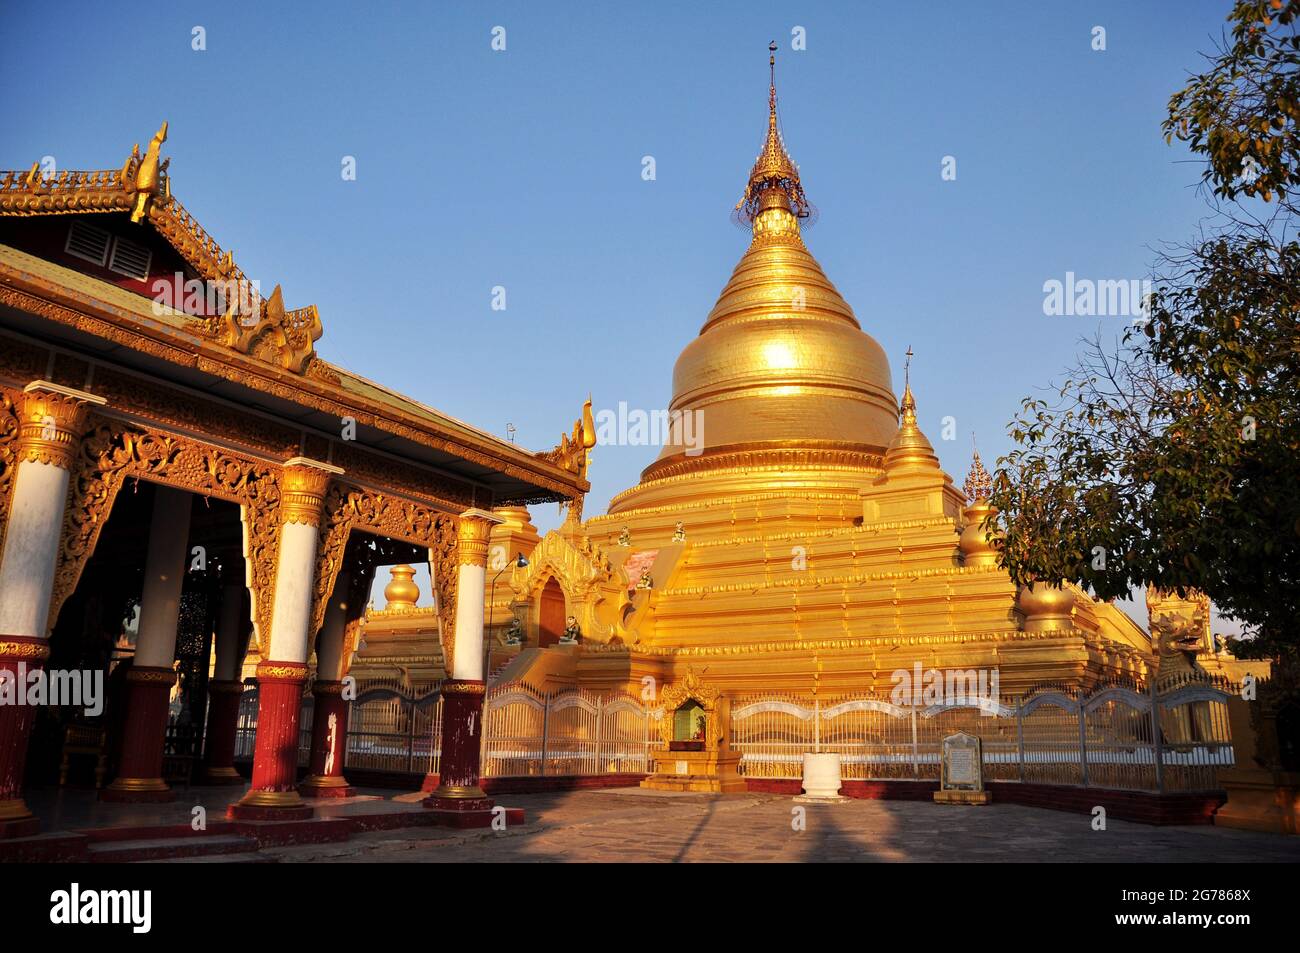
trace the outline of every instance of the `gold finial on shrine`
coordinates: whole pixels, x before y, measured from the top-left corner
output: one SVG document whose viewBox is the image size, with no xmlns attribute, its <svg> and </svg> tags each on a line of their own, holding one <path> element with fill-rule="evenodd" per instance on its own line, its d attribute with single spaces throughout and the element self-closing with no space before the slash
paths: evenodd
<svg viewBox="0 0 1300 953">
<path fill-rule="evenodd" d="M 973 457 L 971 466 L 963 485 L 963 490 L 969 503 L 987 501 L 992 492 L 992 479 L 982 462 L 972 433 Z"/>
<path fill-rule="evenodd" d="M 777 114 L 775 80 L 775 56 L 776 44 L 774 40 L 769 46 L 769 120 L 767 133 L 763 148 L 754 164 L 744 193 L 732 215 L 738 224 L 750 225 L 763 212 L 772 208 L 782 208 L 797 219 L 808 220 L 815 211 L 806 198 L 800 183 L 798 169 L 786 150 L 779 128 Z"/>
<path fill-rule="evenodd" d="M 905 388 L 901 404 L 902 423 L 905 427 L 909 425 L 914 428 L 916 424 L 916 403 L 910 387 L 910 365 L 913 354 L 910 344 L 906 353 L 905 370 Z"/>
</svg>

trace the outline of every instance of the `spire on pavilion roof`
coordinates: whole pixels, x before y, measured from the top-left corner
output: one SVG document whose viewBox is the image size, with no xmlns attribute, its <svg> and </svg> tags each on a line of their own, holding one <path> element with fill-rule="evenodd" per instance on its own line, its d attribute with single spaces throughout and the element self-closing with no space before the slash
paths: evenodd
<svg viewBox="0 0 1300 953">
<path fill-rule="evenodd" d="M 808 220 L 815 216 L 815 209 L 807 199 L 801 186 L 798 169 L 786 150 L 778 124 L 775 82 L 775 58 L 776 44 L 774 40 L 769 46 L 770 83 L 769 88 L 769 118 L 766 139 L 751 171 L 745 191 L 732 214 L 738 224 L 749 225 L 777 197 L 777 193 L 766 194 L 777 189 L 787 210 L 800 220 Z"/>
</svg>

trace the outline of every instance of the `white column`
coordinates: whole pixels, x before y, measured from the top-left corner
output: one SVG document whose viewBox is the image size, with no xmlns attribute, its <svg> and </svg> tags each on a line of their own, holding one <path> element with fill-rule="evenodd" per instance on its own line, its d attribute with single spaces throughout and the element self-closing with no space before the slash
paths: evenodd
<svg viewBox="0 0 1300 953">
<path fill-rule="evenodd" d="M 152 512 L 134 660 L 135 667 L 169 668 L 173 664 L 183 582 L 187 566 L 189 529 L 192 501 L 190 493 L 158 485 Z"/>
<path fill-rule="evenodd" d="M 310 652 L 310 640 L 314 633 L 310 629 L 321 509 L 330 477 L 344 473 L 340 468 L 304 458 L 294 458 L 285 464 L 282 498 L 282 523 L 280 530 L 268 661 L 306 663 Z"/>
<path fill-rule="evenodd" d="M 327 606 L 317 647 L 317 680 L 336 681 L 342 677 L 343 639 L 346 626 L 348 605 L 347 601 L 351 583 L 350 573 L 342 571 L 337 576 L 331 597 Z"/>
<path fill-rule="evenodd" d="M 453 679 L 482 681 L 485 677 L 483 664 L 486 567 L 488 541 L 492 525 L 504 522 L 499 516 L 480 509 L 472 509 L 461 514 L 459 528 L 459 557 L 455 637 L 451 674 Z"/>
<path fill-rule="evenodd" d="M 44 638 L 51 623 L 48 616 L 71 471 L 89 406 L 105 404 L 105 398 L 38 380 L 25 388 L 20 410 L 17 464 L 8 522 L 0 564 L 0 635 Z"/>
</svg>

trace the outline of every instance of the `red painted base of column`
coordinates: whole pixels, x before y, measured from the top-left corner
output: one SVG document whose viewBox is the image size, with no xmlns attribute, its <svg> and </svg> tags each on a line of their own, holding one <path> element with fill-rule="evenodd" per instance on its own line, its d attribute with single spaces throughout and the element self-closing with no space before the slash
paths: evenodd
<svg viewBox="0 0 1300 953">
<path fill-rule="evenodd" d="M 24 837 L 39 833 L 39 822 L 22 799 L 22 792 L 26 758 L 35 711 L 32 706 L 25 704 L 0 704 L 0 839 Z M 49 652 L 46 640 L 38 638 L 0 635 L 0 671 L 7 672 L 8 687 L 16 696 L 25 690 L 29 673 L 41 670 Z"/>
<path fill-rule="evenodd" d="M 241 680 L 214 680 L 208 683 L 209 711 L 204 744 L 204 761 L 200 782 L 207 785 L 229 785 L 242 784 L 244 780 L 233 766 L 240 700 L 245 689 Z"/>
<path fill-rule="evenodd" d="M 313 685 L 314 707 L 312 746 L 309 776 L 299 785 L 298 790 L 303 797 L 322 798 L 341 798 L 354 796 L 355 792 L 343 775 L 342 766 L 345 759 L 349 703 L 342 698 L 343 681 L 318 681 Z"/>
<path fill-rule="evenodd" d="M 479 784 L 481 719 L 485 684 L 482 680 L 445 680 L 442 686 L 443 708 L 439 785 L 423 803 L 426 808 L 455 813 L 490 812 L 494 802 L 487 798 Z"/>
<path fill-rule="evenodd" d="M 300 820 L 310 818 L 314 812 L 310 806 L 303 804 L 296 788 L 298 736 L 302 689 L 307 671 L 303 663 L 266 661 L 258 665 L 259 708 L 251 788 L 242 799 L 228 808 L 228 817 L 240 820 Z"/>
<path fill-rule="evenodd" d="M 161 776 L 170 694 L 176 678 L 175 672 L 169 668 L 140 666 L 131 668 L 126 675 L 128 689 L 127 708 L 122 745 L 122 756 L 117 778 L 98 795 L 103 801 L 159 803 L 173 800 L 174 796 Z"/>
</svg>

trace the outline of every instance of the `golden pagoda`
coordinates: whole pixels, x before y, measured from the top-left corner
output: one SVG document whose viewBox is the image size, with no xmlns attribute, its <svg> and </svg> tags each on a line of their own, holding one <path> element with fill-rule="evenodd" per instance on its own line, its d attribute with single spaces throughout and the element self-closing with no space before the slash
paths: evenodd
<svg viewBox="0 0 1300 953">
<path fill-rule="evenodd" d="M 528 556 L 528 567 L 509 567 L 488 590 L 495 672 L 545 688 L 574 686 L 640 692 L 647 675 L 663 686 L 682 678 L 688 665 L 723 691 L 843 692 L 891 688 L 893 672 L 911 668 L 996 670 L 1004 695 L 1045 681 L 1088 686 L 1111 676 L 1143 674 L 1152 660 L 1150 636 L 1125 613 L 1072 587 L 1037 586 L 1022 594 L 1001 569 L 981 523 L 990 515 L 988 475 L 976 455 L 964 494 L 944 471 L 920 426 L 910 380 L 896 399 L 887 358 L 809 251 L 802 233 L 815 214 L 780 131 L 773 58 L 765 139 L 733 217 L 752 232 L 749 244 L 696 337 L 681 353 L 673 374 L 672 436 L 635 486 L 614 496 L 605 514 L 537 538 L 516 507 L 492 532 L 495 545 Z M 559 617 L 582 633 L 576 642 L 559 639 Z"/>
</svg>

